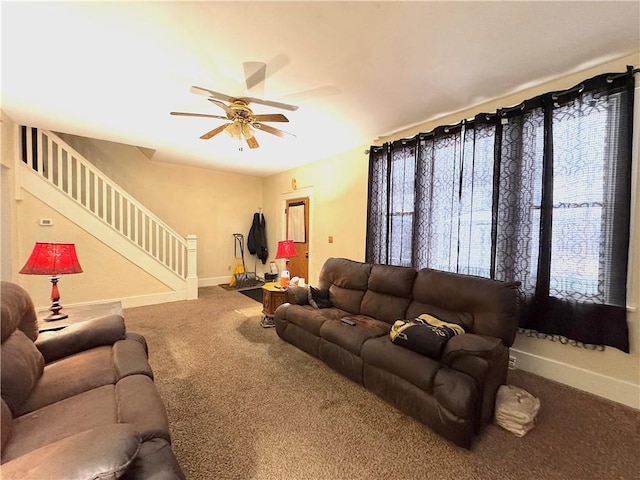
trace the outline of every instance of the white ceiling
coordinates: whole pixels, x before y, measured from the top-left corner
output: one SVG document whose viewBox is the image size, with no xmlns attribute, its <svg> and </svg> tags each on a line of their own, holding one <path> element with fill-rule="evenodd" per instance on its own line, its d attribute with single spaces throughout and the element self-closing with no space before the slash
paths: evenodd
<svg viewBox="0 0 640 480">
<path fill-rule="evenodd" d="M 152 159 L 256 175 L 267 175 L 373 142 L 377 138 L 442 115 L 458 111 L 540 82 L 635 52 L 640 48 L 640 2 L 390 2 L 244 2 L 1 2 L 2 31 L 2 108 L 14 121 L 57 131 L 155 149 Z M 204 97 L 188 92 L 193 85 L 237 96 L 245 94 L 243 62 L 266 62 L 268 76 L 258 97 L 299 105 L 297 112 L 283 112 L 290 120 L 290 124 L 271 124 L 296 135 L 296 139 L 283 139 L 258 131 L 259 149 L 238 151 L 238 142 L 223 134 L 204 141 L 198 137 L 220 124 L 221 120 L 170 116 L 172 110 L 225 115 Z M 279 112 L 271 108 L 253 105 L 255 113 Z"/>
</svg>

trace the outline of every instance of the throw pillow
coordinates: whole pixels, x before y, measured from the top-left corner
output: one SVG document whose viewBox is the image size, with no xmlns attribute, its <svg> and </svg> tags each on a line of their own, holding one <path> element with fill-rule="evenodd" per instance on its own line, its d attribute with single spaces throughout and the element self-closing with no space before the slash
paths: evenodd
<svg viewBox="0 0 640 480">
<path fill-rule="evenodd" d="M 454 336 L 465 332 L 463 327 L 457 324 L 444 322 L 437 318 L 427 314 L 423 314 L 413 320 L 397 320 L 392 327 L 390 333 L 391 342 L 426 356 L 436 359 L 440 359 L 444 347 L 448 340 Z"/>
<path fill-rule="evenodd" d="M 333 305 L 329 297 L 329 290 L 323 290 L 310 286 L 309 288 L 308 301 L 311 306 L 315 308 L 329 308 L 333 306 Z"/>
</svg>

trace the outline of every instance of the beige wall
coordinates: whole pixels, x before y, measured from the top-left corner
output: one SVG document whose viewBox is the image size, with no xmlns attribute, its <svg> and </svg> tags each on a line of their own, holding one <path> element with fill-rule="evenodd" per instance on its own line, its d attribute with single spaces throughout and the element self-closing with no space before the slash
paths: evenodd
<svg viewBox="0 0 640 480">
<path fill-rule="evenodd" d="M 313 196 L 310 255 L 310 282 L 314 283 L 324 260 L 330 256 L 340 256 L 362 261 L 365 254 L 367 175 L 368 160 L 362 151 L 369 146 L 365 146 L 327 160 L 267 178 L 264 185 L 265 202 L 274 218 L 269 229 L 271 237 L 282 230 L 282 215 L 278 210 L 282 199 L 291 189 L 291 178 L 296 178 L 299 186 L 313 186 Z M 612 347 L 602 352 L 568 346 L 546 340 L 529 338 L 519 334 L 514 347 L 521 367 L 598 394 L 610 385 L 625 387 L 626 397 L 640 394 L 640 314 L 635 310 L 628 315 L 631 340 L 631 354 L 625 354 Z M 439 125 L 456 123 L 464 118 L 471 118 L 477 113 L 494 111 L 498 108 L 517 104 L 525 99 L 550 91 L 568 88 L 591 76 L 610 71 L 624 71 L 627 65 L 640 65 L 640 53 L 580 73 L 553 81 L 466 110 L 422 124 L 376 142 L 378 144 L 428 131 Z M 636 221 L 632 239 L 633 256 L 628 301 L 630 306 L 637 307 L 640 301 L 640 221 Z M 640 215 L 640 195 L 636 195 L 635 215 Z M 327 235 L 334 235 L 335 244 L 327 244 Z M 636 398 L 626 403 L 635 404 L 640 409 L 640 399 Z M 635 175 L 635 191 L 640 184 L 639 174 Z M 606 381 L 614 378 L 613 383 Z"/>
<path fill-rule="evenodd" d="M 16 222 L 14 209 L 12 207 L 12 201 L 15 196 L 14 187 L 15 182 L 13 177 L 14 125 L 10 118 L 0 111 L 0 211 L 1 218 L 0 227 L 0 279 L 7 281 L 15 281 L 16 274 L 12 268 L 13 260 L 13 250 L 17 237 L 17 229 L 13 228 Z"/>
<path fill-rule="evenodd" d="M 136 147 L 98 140 L 61 134 L 62 138 L 130 194 L 181 235 L 195 234 L 198 238 L 198 277 L 204 282 L 221 283 L 215 279 L 224 278 L 227 282 L 234 264 L 233 247 L 233 233 L 242 233 L 246 239 L 252 222 L 253 214 L 263 204 L 262 178 L 204 169 L 151 161 Z M 246 251 L 245 256 L 248 270 L 252 270 L 255 258 Z"/>
<path fill-rule="evenodd" d="M 169 291 L 166 286 L 115 252 L 108 246 L 99 241 L 55 210 L 27 192 L 16 190 L 15 175 L 18 160 L 14 140 L 15 123 L 2 112 L 2 146 L 1 150 L 2 188 L 2 279 L 18 283 L 29 291 L 37 307 L 42 308 L 50 306 L 51 284 L 46 276 L 22 275 L 18 272 L 29 256 L 36 241 L 66 242 L 75 243 L 83 273 L 63 276 L 59 284 L 62 305 L 120 299 L 135 296 L 152 295 Z M 53 226 L 39 226 L 40 218 L 52 219 Z"/>
<path fill-rule="evenodd" d="M 270 260 L 275 257 L 277 241 L 284 238 L 284 199 L 299 196 L 310 196 L 310 220 L 309 275 L 308 282 L 316 284 L 320 269 L 327 258 L 339 256 L 363 261 L 366 230 L 366 216 L 368 157 L 364 153 L 365 145 L 356 149 L 334 157 L 283 173 L 266 178 L 264 182 L 265 216 L 271 220 L 267 222 L 267 237 L 269 241 Z M 296 180 L 297 190 L 292 190 L 292 179 Z M 328 242 L 328 236 L 333 236 L 333 243 Z"/>
<path fill-rule="evenodd" d="M 21 200 L 16 202 L 16 213 L 20 227 L 16 248 L 19 264 L 14 267 L 17 272 L 28 258 L 36 241 L 66 242 L 75 244 L 79 260 L 84 273 L 62 276 L 59 285 L 62 305 L 128 298 L 126 297 L 157 294 L 170 291 L 165 285 L 139 268 L 59 213 L 27 192 L 23 192 Z M 37 307 L 50 305 L 51 284 L 45 276 L 19 274 L 17 280 L 31 295 Z M 53 221 L 53 226 L 39 226 L 39 218 L 49 218 Z"/>
<path fill-rule="evenodd" d="M 234 264 L 232 233 L 240 232 L 247 236 L 254 212 L 262 205 L 262 178 L 245 176 L 151 161 L 136 147 L 62 134 L 63 138 L 155 214 L 182 235 L 193 234 L 198 235 L 198 275 L 201 283 L 216 284 L 229 281 Z M 11 232 L 10 241 L 2 242 L 2 271 L 7 273 L 7 279 L 21 284 L 35 297 L 38 307 L 47 305 L 51 284 L 41 277 L 16 274 L 26 260 L 35 241 L 63 241 L 76 243 L 84 274 L 66 276 L 60 283 L 63 304 L 94 302 L 131 297 L 141 297 L 169 292 L 166 286 L 117 254 L 109 247 L 76 226 L 65 217 L 26 192 L 14 192 L 16 157 L 14 145 L 14 122 L 3 113 L 2 162 L 2 181 L 10 183 L 11 191 L 7 196 L 3 187 L 3 197 L 9 197 L 9 209 L 3 202 L 2 219 L 2 232 Z M 38 224 L 39 218 L 52 218 L 54 226 L 44 228 Z M 246 251 L 247 269 L 253 268 L 253 258 Z M 106 280 L 104 276 L 107 272 L 118 273 Z"/>
</svg>

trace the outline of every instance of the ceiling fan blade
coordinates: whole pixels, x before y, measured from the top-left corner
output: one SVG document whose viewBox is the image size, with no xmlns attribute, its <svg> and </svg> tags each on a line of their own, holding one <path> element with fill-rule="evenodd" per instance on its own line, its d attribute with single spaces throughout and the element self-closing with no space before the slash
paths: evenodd
<svg viewBox="0 0 640 480">
<path fill-rule="evenodd" d="M 256 115 L 251 115 L 251 118 L 256 121 L 263 122 L 290 122 L 284 115 L 280 114 L 258 114 Z"/>
<path fill-rule="evenodd" d="M 295 137 L 295 135 L 265 124 L 258 123 L 254 123 L 253 126 L 258 129 L 272 134 L 280 137 L 285 138 L 286 135 L 289 135 Z"/>
<path fill-rule="evenodd" d="M 290 59 L 284 55 L 281 54 L 277 55 L 266 63 L 262 62 L 243 62 L 247 91 L 251 91 L 253 95 L 262 98 L 264 95 L 264 81 L 279 71 L 289 63 Z"/>
<path fill-rule="evenodd" d="M 217 92 L 200 87 L 192 86 L 189 91 L 192 93 L 206 96 L 229 102 L 234 102 L 235 98 L 222 93 Z"/>
<path fill-rule="evenodd" d="M 200 137 L 201 139 L 205 140 L 209 139 L 218 134 L 222 132 L 229 124 L 224 124 L 204 134 Z"/>
<path fill-rule="evenodd" d="M 256 87 L 263 84 L 265 80 L 266 76 L 266 69 L 267 65 L 263 62 L 244 62 L 243 66 L 245 77 L 247 91 L 251 91 Z"/>
<path fill-rule="evenodd" d="M 252 103 L 259 104 L 272 107 L 286 110 L 293 111 L 297 110 L 300 107 L 280 102 L 267 100 L 251 97 L 242 97 L 238 99 L 248 103 Z"/>
<path fill-rule="evenodd" d="M 226 120 L 229 118 L 223 116 L 207 114 L 194 113 L 184 112 L 170 112 L 171 115 L 182 116 L 200 117 L 209 118 L 213 118 Z"/>
<path fill-rule="evenodd" d="M 213 102 L 214 99 L 226 101 L 232 103 L 237 100 L 245 101 L 245 103 L 254 103 L 281 109 L 292 111 L 298 110 L 298 106 L 274 101 L 266 100 L 254 97 L 232 97 L 228 95 L 203 88 L 201 87 L 193 86 L 189 89 L 191 93 L 207 96 L 209 100 Z"/>
<path fill-rule="evenodd" d="M 260 147 L 255 137 L 253 136 L 254 137 L 245 138 L 246 141 L 248 146 L 252 149 Z"/>
<path fill-rule="evenodd" d="M 228 118 L 232 119 L 235 118 L 236 114 L 229 106 L 218 100 L 212 98 L 208 98 L 208 100 L 223 109 L 230 117 Z"/>
</svg>

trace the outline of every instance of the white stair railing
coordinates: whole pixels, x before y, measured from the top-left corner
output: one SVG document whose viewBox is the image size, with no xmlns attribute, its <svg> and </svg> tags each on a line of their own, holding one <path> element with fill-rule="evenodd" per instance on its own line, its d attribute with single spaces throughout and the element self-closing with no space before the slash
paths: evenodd
<svg viewBox="0 0 640 480">
<path fill-rule="evenodd" d="M 31 127 L 19 126 L 18 131 L 21 153 L 20 158 L 23 163 L 87 211 L 113 229 L 188 283 L 187 289 L 195 292 L 197 298 L 196 253 L 196 235 L 190 235 L 185 239 L 136 200 L 63 140 L 52 132 Z"/>
</svg>

